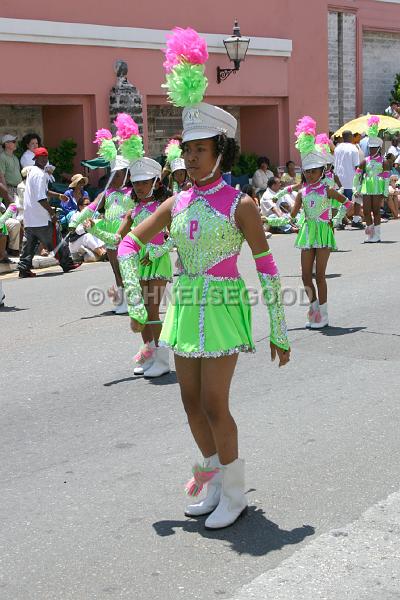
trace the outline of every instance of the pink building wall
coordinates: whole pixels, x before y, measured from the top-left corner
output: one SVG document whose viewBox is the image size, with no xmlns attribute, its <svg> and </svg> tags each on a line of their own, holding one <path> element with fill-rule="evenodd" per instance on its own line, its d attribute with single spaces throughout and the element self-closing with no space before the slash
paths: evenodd
<svg viewBox="0 0 400 600">
<path fill-rule="evenodd" d="M 248 56 L 236 75 L 232 75 L 219 86 L 216 82 L 216 66 L 231 66 L 225 54 L 211 54 L 207 67 L 209 82 L 207 98 L 212 103 L 241 106 L 241 143 L 243 150 L 266 154 L 278 165 L 297 155 L 293 147 L 293 133 L 297 119 L 306 113 L 317 119 L 319 131 L 328 129 L 327 21 L 328 8 L 357 12 L 358 19 L 357 102 L 361 103 L 362 30 L 369 27 L 400 31 L 399 5 L 373 0 L 341 0 L 336 4 L 321 0 L 269 0 L 267 7 L 258 0 L 250 0 L 235 7 L 233 12 L 231 0 L 219 0 L 216 7 L 215 0 L 203 0 L 197 14 L 193 3 L 171 0 L 168 5 L 120 0 L 118 4 L 104 3 L 100 11 L 98 0 L 72 1 L 68 3 L 45 0 L 40 2 L 1 0 L 0 17 L 161 29 L 170 29 L 174 26 L 191 26 L 202 32 L 230 34 L 234 18 L 238 18 L 243 35 L 290 39 L 294 43 L 291 58 L 272 56 Z M 92 141 L 95 128 L 108 125 L 108 101 L 110 89 L 115 82 L 113 67 L 114 61 L 121 58 L 127 61 L 129 68 L 129 79 L 143 95 L 144 111 L 148 105 L 165 103 L 165 97 L 160 87 L 164 79 L 162 54 L 159 50 L 2 41 L 0 45 L 0 56 L 9 58 L 3 62 L 0 83 L 0 104 L 41 104 L 44 108 L 44 124 L 46 143 L 55 143 L 67 133 L 78 141 L 79 159 L 93 156 L 95 152 Z"/>
</svg>

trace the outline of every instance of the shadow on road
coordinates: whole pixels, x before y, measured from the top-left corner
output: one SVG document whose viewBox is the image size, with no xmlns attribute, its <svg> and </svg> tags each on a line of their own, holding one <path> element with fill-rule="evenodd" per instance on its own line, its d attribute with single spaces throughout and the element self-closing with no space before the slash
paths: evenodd
<svg viewBox="0 0 400 600">
<path fill-rule="evenodd" d="M 0 309 L 0 313 L 3 312 L 16 312 L 28 310 L 27 308 L 19 308 L 15 306 L 1 306 Z"/>
<path fill-rule="evenodd" d="M 152 525 L 159 537 L 168 537 L 176 533 L 175 529 L 180 529 L 185 532 L 198 534 L 207 539 L 218 539 L 229 543 L 232 550 L 240 554 L 248 554 L 254 556 L 263 556 L 272 551 L 279 550 L 285 546 L 297 544 L 315 533 L 315 528 L 309 525 L 304 525 L 291 530 L 280 529 L 278 525 L 267 519 L 262 509 L 250 506 L 246 514 L 237 521 L 233 527 L 213 531 L 204 529 L 205 517 L 196 519 L 158 521 Z"/>
<path fill-rule="evenodd" d="M 98 318 L 111 316 L 115 316 L 115 315 L 114 311 L 110 309 L 110 310 L 94 315 L 85 317 L 82 317 L 78 320 L 88 320 Z M 126 316 L 126 314 L 124 315 L 120 315 L 122 316 Z"/>
<path fill-rule="evenodd" d="M 356 333 L 360 331 L 366 330 L 367 328 L 366 326 L 356 327 L 349 327 L 345 328 L 339 327 L 333 327 L 329 326 L 319 330 L 310 330 L 313 331 L 319 331 L 323 335 L 329 337 L 333 337 L 346 335 Z"/>
<path fill-rule="evenodd" d="M 157 385 L 159 386 L 175 384 L 177 383 L 176 373 L 173 371 L 167 374 L 153 379 L 153 378 L 146 379 L 145 377 L 141 376 L 132 376 L 107 382 L 103 384 L 104 387 L 108 387 L 122 383 L 145 380 L 147 382 L 152 385 Z"/>
</svg>

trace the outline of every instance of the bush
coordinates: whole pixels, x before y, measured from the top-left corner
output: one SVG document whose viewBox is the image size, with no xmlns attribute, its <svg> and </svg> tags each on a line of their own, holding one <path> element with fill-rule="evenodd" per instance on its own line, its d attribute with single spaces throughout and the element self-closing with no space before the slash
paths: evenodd
<svg viewBox="0 0 400 600">
<path fill-rule="evenodd" d="M 63 173 L 72 174 L 74 169 L 74 160 L 76 153 L 77 144 L 72 138 L 68 138 L 61 141 L 58 147 L 48 149 L 49 153 L 49 162 L 56 167 L 54 174 L 55 178 L 59 179 Z"/>
<path fill-rule="evenodd" d="M 400 102 L 400 73 L 397 73 L 395 77 L 394 86 L 391 92 L 390 102 L 395 101 Z"/>
<path fill-rule="evenodd" d="M 237 177 L 244 175 L 248 175 L 250 178 L 258 168 L 257 163 L 258 155 L 251 153 L 241 153 L 237 162 L 232 169 L 232 174 Z"/>
</svg>

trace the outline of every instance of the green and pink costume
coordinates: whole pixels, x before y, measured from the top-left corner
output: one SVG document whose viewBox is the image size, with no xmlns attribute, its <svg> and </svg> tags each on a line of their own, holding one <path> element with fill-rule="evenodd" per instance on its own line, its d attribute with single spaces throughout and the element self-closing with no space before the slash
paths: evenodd
<svg viewBox="0 0 400 600">
<path fill-rule="evenodd" d="M 365 168 L 363 169 L 357 168 L 354 180 L 353 191 L 365 195 L 382 195 L 387 197 L 389 192 L 388 192 L 390 176 L 390 172 L 383 169 L 383 164 L 384 160 L 382 156 L 377 156 L 373 158 L 369 155 L 365 160 Z"/>
<path fill-rule="evenodd" d="M 200 187 L 196 186 L 177 195 L 171 213 L 170 233 L 178 252 L 181 271 L 173 287 L 172 299 L 167 311 L 160 338 L 161 343 L 171 348 L 176 354 L 190 358 L 205 357 L 216 357 L 255 350 L 252 338 L 250 302 L 245 284 L 237 269 L 237 260 L 245 238 L 235 222 L 235 213 L 242 194 L 220 179 L 212 184 Z M 285 350 L 289 349 L 285 318 L 281 297 L 280 277 L 270 251 L 254 257 L 270 316 L 271 334 L 270 338 L 273 343 Z M 128 234 L 120 244 L 118 254 L 127 297 L 129 316 L 144 324 L 147 320 L 147 312 L 144 305 L 139 282 L 139 256 L 144 245 L 132 234 Z"/>
<path fill-rule="evenodd" d="M 300 249 L 305 250 L 313 248 L 329 248 L 333 250 L 337 249 L 336 242 L 332 225 L 332 200 L 327 196 L 328 186 L 320 181 L 312 185 L 306 185 L 302 190 L 302 205 L 304 213 L 304 220 L 296 239 L 295 246 Z"/>
</svg>

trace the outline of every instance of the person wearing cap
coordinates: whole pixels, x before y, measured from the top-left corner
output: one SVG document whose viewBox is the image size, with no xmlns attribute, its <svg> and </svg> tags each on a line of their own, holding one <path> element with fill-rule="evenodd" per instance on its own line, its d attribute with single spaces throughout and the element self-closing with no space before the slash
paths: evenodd
<svg viewBox="0 0 400 600">
<path fill-rule="evenodd" d="M 48 190 L 48 175 L 44 172 L 48 161 L 48 150 L 43 147 L 39 147 L 34 150 L 35 158 L 35 166 L 31 167 L 27 176 L 24 197 L 24 234 L 20 259 L 18 265 L 19 277 L 24 278 L 37 276 L 31 271 L 34 252 L 40 241 L 49 251 L 54 251 L 62 269 L 66 273 L 80 266 L 73 262 L 68 246 L 62 238 L 56 226 L 57 222 L 56 212 L 47 200 L 51 197 L 56 197 L 62 200 L 66 199 L 63 195 Z"/>
<path fill-rule="evenodd" d="M 180 147 L 181 140 L 177 139 L 171 139 L 165 148 L 166 164 L 166 169 L 170 172 L 169 183 L 169 187 L 173 194 L 179 193 L 181 191 L 189 189 L 191 187 L 191 183 L 188 177 L 185 163 L 182 157 L 182 151 Z"/>
<path fill-rule="evenodd" d="M 388 196 L 389 181 L 391 166 L 389 161 L 383 158 L 382 153 L 383 140 L 378 137 L 380 118 L 373 114 L 368 121 L 368 145 L 369 155 L 360 164 L 356 171 L 354 179 L 353 188 L 354 192 L 362 195 L 363 199 L 363 211 L 366 224 L 365 233 L 367 237 L 364 243 L 376 243 L 381 241 L 381 217 L 380 210 L 383 198 Z"/>
<path fill-rule="evenodd" d="M 193 467 L 193 477 L 185 488 L 192 499 L 184 513 L 189 516 L 208 515 L 204 526 L 209 529 L 219 529 L 232 525 L 246 510 L 244 461 L 239 454 L 237 427 L 229 407 L 229 390 L 239 352 L 254 352 L 251 328 L 251 309 L 245 284 L 237 269 L 237 261 L 243 242 L 247 241 L 253 253 L 261 285 L 266 298 L 271 322 L 270 352 L 272 360 L 278 356 L 281 367 L 289 361 L 290 351 L 277 268 L 268 247 L 258 209 L 253 200 L 227 184 L 222 178 L 222 173 L 230 171 L 237 153 L 235 138 L 237 121 L 229 112 L 201 101 L 208 83 L 204 75 L 204 63 L 208 56 L 205 42 L 194 30 L 175 28 L 167 45 L 167 87 L 170 100 L 175 106 L 183 106 L 183 158 L 194 187 L 166 200 L 154 213 L 139 224 L 122 240 L 118 252 L 124 278 L 132 331 L 142 331 L 148 320 L 139 280 L 139 257 L 144 245 L 167 227 L 177 249 L 181 267 L 163 325 L 159 343 L 172 349 L 183 403 L 193 437 L 202 455 L 202 462 Z M 205 498 L 197 498 L 205 484 L 207 488 Z"/>
<path fill-rule="evenodd" d="M 145 326 L 141 333 L 144 344 L 134 358 L 134 375 L 143 375 L 147 378 L 159 377 L 170 372 L 169 349 L 159 345 L 159 338 L 161 329 L 159 309 L 167 283 L 172 281 L 172 271 L 171 262 L 168 251 L 172 242 L 165 242 L 166 229 L 156 234 L 140 251 L 138 274 L 142 292 L 147 300 L 145 304 L 149 320 L 156 322 Z M 163 199 L 163 192 L 161 186 L 161 165 L 156 161 L 147 157 L 142 157 L 132 163 L 130 170 L 130 177 L 133 187 L 133 194 L 135 201 L 135 208 L 127 214 L 118 232 L 119 237 L 123 237 L 130 231 L 152 215 L 160 206 Z M 130 261 L 123 260 L 119 252 L 119 262 L 122 275 L 129 278 Z"/>
<path fill-rule="evenodd" d="M 327 145 L 323 140 L 328 138 L 325 134 L 320 134 L 321 143 L 316 143 L 316 122 L 308 115 L 299 120 L 295 133 L 297 138 L 296 147 L 300 152 L 301 156 L 302 168 L 306 183 L 305 187 L 297 194 L 294 207 L 291 212 L 292 219 L 296 217 L 302 207 L 304 212 L 304 219 L 294 245 L 301 250 L 301 266 L 303 283 L 310 302 L 305 328 L 318 329 L 329 326 L 327 296 L 326 269 L 331 251 L 337 249 L 332 220 L 332 209 L 333 201 L 338 201 L 345 213 L 351 206 L 351 202 L 323 179 L 328 157 Z M 313 282 L 313 272 L 314 262 L 316 266 L 316 275 L 317 291 Z M 339 210 L 336 217 L 339 223 L 343 217 L 343 212 Z"/>
<path fill-rule="evenodd" d="M 21 167 L 18 159 L 15 153 L 17 146 L 17 137 L 11 134 L 7 134 L 2 137 L 1 142 L 3 151 L 0 155 L 0 171 L 3 175 L 10 194 L 14 197 L 17 192 L 16 189 L 22 179 L 20 171 Z"/>
</svg>

